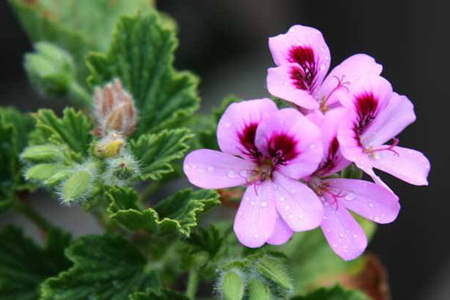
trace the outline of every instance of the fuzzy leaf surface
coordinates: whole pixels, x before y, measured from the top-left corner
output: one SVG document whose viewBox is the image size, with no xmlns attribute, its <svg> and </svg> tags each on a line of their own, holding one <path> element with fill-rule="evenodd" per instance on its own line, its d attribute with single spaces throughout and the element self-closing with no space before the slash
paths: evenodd
<svg viewBox="0 0 450 300">
<path fill-rule="evenodd" d="M 147 260 L 137 248 L 133 245 L 121 238 L 110 237 L 106 236 L 88 236 L 80 239 L 66 250 L 66 255 L 75 265 L 67 271 L 61 273 L 56 277 L 48 279 L 41 287 L 42 295 L 40 300 L 83 300 L 87 299 L 104 300 L 119 300 L 126 299 L 133 293 L 141 291 L 145 291 L 149 288 L 159 288 L 159 281 L 154 271 L 146 271 Z"/>
<path fill-rule="evenodd" d="M 160 202 L 152 208 L 139 209 L 137 205 L 138 196 L 133 189 L 115 188 L 108 193 L 111 203 L 108 209 L 111 218 L 116 220 L 131 230 L 137 230 L 144 229 L 154 233 L 164 235 L 177 233 L 189 238 L 192 228 L 197 226 L 197 219 L 199 214 L 220 203 L 218 194 L 212 190 L 196 190 L 188 189 L 182 190 Z"/>
<path fill-rule="evenodd" d="M 55 276 L 60 272 L 70 267 L 71 263 L 64 257 L 64 250 L 70 243 L 70 235 L 57 229 L 52 229 L 49 233 L 46 247 L 42 249 L 38 246 L 30 239 L 25 237 L 20 229 L 10 226 L 3 228 L 0 234 L 0 299 L 5 300 L 35 300 L 39 298 L 39 285 L 49 277 Z"/>
<path fill-rule="evenodd" d="M 174 171 L 171 162 L 182 158 L 189 147 L 186 143 L 192 136 L 191 132 L 186 129 L 176 129 L 174 130 L 165 130 L 158 134 L 145 134 L 139 137 L 139 139 L 135 141 L 131 141 L 131 148 L 135 157 L 140 161 L 141 169 L 141 179 L 144 180 L 149 179 L 156 180 L 161 179 L 162 175 Z"/>
<path fill-rule="evenodd" d="M 321 288 L 315 291 L 304 296 L 300 296 L 292 298 L 291 300 L 370 300 L 369 298 L 360 292 L 355 290 L 348 290 L 341 287 L 339 285 L 329 288 Z"/>
<path fill-rule="evenodd" d="M 190 73 L 176 71 L 173 67 L 174 53 L 178 43 L 174 31 L 164 24 L 163 19 L 155 10 L 151 12 L 139 14 L 132 17 L 122 17 L 118 24 L 110 47 L 107 53 L 96 53 L 88 56 L 88 64 L 91 75 L 88 81 L 94 86 L 102 86 L 116 78 L 120 78 L 126 90 L 130 92 L 134 99 L 139 115 L 140 121 L 135 136 L 148 132 L 156 132 L 162 129 L 178 124 L 197 110 L 199 105 L 199 99 L 197 95 L 198 78 Z"/>
<path fill-rule="evenodd" d="M 56 116 L 53 111 L 46 109 L 42 109 L 37 112 L 36 117 L 37 124 L 36 129 L 32 134 L 32 142 L 35 144 L 45 144 L 49 142 L 56 145 L 66 145 L 67 148 L 80 155 L 86 155 L 91 139 L 91 132 L 93 125 L 89 118 L 80 111 L 76 111 L 70 107 L 64 110 L 62 118 Z"/>
</svg>

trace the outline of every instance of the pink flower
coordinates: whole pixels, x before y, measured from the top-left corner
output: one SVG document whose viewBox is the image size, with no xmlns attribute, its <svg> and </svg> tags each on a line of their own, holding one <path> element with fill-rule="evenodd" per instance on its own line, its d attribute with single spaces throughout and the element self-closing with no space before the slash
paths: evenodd
<svg viewBox="0 0 450 300">
<path fill-rule="evenodd" d="M 230 105 L 219 122 L 217 132 L 218 142 L 222 152 L 204 149 L 193 151 L 184 160 L 184 171 L 191 183 L 202 188 L 213 189 L 240 186 L 247 186 L 235 219 L 234 230 L 240 242 L 249 247 L 259 247 L 266 243 L 279 245 L 286 242 L 292 235 L 294 231 L 310 230 L 319 226 L 323 217 L 323 207 L 315 193 L 298 179 L 308 176 L 316 170 L 323 155 L 320 130 L 295 109 L 278 109 L 270 99 L 260 99 L 241 102 Z"/>
<path fill-rule="evenodd" d="M 352 260 L 361 255 L 367 246 L 367 238 L 361 227 L 348 210 L 380 224 L 390 223 L 395 220 L 400 210 L 399 198 L 387 189 L 371 182 L 361 180 L 338 178 L 330 178 L 329 176 L 344 169 L 350 163 L 342 156 L 337 137 L 337 125 L 346 117 L 345 110 L 341 108 L 329 112 L 325 117 L 319 113 L 307 116 L 321 127 L 324 152 L 323 158 L 318 169 L 311 177 L 308 184 L 319 196 L 324 206 L 324 215 L 321 228 L 327 240 L 334 252 L 345 260 Z"/>
<path fill-rule="evenodd" d="M 405 97 L 393 92 L 390 83 L 385 79 L 379 76 L 365 76 L 348 87 L 348 91 L 340 96 L 341 103 L 348 109 L 347 114 L 338 130 L 338 138 L 343 156 L 347 159 L 354 162 L 361 169 L 369 175 L 378 183 L 384 185 L 380 179 L 374 174 L 373 168 L 377 168 L 411 184 L 418 185 L 428 185 L 427 178 L 430 167 L 429 161 L 421 152 L 397 146 L 399 140 L 395 138 L 401 131 L 415 120 L 415 116 L 412 103 Z M 393 139 L 392 145 L 385 144 Z"/>
<path fill-rule="evenodd" d="M 308 109 L 320 109 L 324 111 L 339 105 L 337 92 L 346 89 L 355 81 L 365 74 L 379 75 L 382 70 L 382 66 L 376 63 L 372 57 L 364 54 L 357 54 L 350 57 L 336 67 L 326 77 L 331 61 L 329 49 L 320 31 L 310 27 L 296 25 L 291 27 L 287 33 L 276 36 L 269 39 L 269 46 L 274 60 L 278 67 L 268 69 L 267 86 L 270 93 L 275 96 L 294 103 L 298 106 Z"/>
</svg>

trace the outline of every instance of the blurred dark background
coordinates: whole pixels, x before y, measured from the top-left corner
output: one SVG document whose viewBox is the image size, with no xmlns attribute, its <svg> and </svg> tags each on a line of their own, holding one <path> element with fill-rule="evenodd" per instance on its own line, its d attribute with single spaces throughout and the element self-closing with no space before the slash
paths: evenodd
<svg viewBox="0 0 450 300">
<path fill-rule="evenodd" d="M 161 0 L 158 4 L 159 9 L 168 12 L 177 20 L 180 30 L 180 45 L 177 58 L 177 68 L 194 70 L 202 79 L 201 90 L 205 111 L 218 104 L 223 97 L 231 93 L 247 99 L 268 96 L 265 86 L 266 68 L 273 66 L 267 42 L 268 37 L 286 32 L 290 26 L 297 23 L 315 27 L 322 31 L 332 53 L 332 67 L 354 53 L 368 53 L 384 66 L 383 75 L 391 82 L 398 93 L 405 94 L 415 103 L 417 121 L 400 135 L 401 146 L 418 149 L 427 155 L 432 164 L 428 187 L 414 187 L 388 176 L 383 177 L 401 199 L 402 211 L 397 221 L 389 225 L 381 226 L 369 249 L 379 255 L 389 270 L 393 298 L 397 300 L 426 299 L 450 299 L 450 224 L 450 200 L 444 188 L 449 187 L 445 182 L 449 166 L 449 124 L 450 76 L 448 76 L 450 47 L 450 1 L 409 1 L 405 0 L 387 1 L 365 1 L 233 0 L 223 1 L 195 0 L 187 1 Z M 64 102 L 57 102 L 42 98 L 29 87 L 22 65 L 23 54 L 31 50 L 31 46 L 6 1 L 0 1 L 0 105 L 14 105 L 26 111 L 32 111 L 42 106 L 60 108 L 64 107 Z M 70 213 L 76 215 L 59 221 L 63 226 L 74 228 L 80 234 L 97 231 L 94 220 L 84 220 L 82 225 L 79 220 L 80 212 L 75 212 L 48 201 L 42 209 L 45 215 L 62 215 Z M 7 221 L 16 221 L 12 216 L 6 215 Z"/>
</svg>

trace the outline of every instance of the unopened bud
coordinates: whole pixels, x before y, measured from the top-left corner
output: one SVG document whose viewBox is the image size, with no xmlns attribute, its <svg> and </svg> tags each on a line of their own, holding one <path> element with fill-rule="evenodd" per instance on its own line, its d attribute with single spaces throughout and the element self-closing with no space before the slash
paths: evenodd
<svg viewBox="0 0 450 300">
<path fill-rule="evenodd" d="M 59 164 L 38 164 L 28 169 L 25 174 L 25 178 L 26 180 L 37 181 L 43 181 L 48 179 L 49 178 L 57 172 L 61 167 Z"/>
<path fill-rule="evenodd" d="M 60 194 L 64 203 L 69 203 L 75 201 L 80 201 L 85 199 L 91 195 L 93 187 L 93 184 L 96 179 L 96 175 L 97 171 L 95 163 L 87 163 L 81 166 L 62 184 Z"/>
<path fill-rule="evenodd" d="M 106 169 L 103 175 L 103 179 L 106 185 L 114 185 L 123 186 L 130 182 L 137 177 L 140 173 L 140 169 L 138 161 L 131 154 L 124 150 L 119 157 L 108 159 L 106 162 Z"/>
<path fill-rule="evenodd" d="M 93 149 L 93 155 L 99 158 L 110 158 L 117 157 L 121 151 L 125 143 L 125 141 L 121 135 L 116 132 L 110 132 L 108 135 L 96 143 Z"/>
<path fill-rule="evenodd" d="M 258 260 L 255 267 L 259 274 L 265 278 L 273 282 L 279 287 L 287 291 L 291 291 L 292 287 L 290 279 L 285 267 L 275 257 L 265 256 Z"/>
<path fill-rule="evenodd" d="M 248 299 L 251 300 L 270 300 L 274 299 L 271 291 L 268 285 L 257 279 L 253 279 L 249 281 L 248 286 Z"/>
<path fill-rule="evenodd" d="M 45 180 L 45 184 L 50 186 L 59 184 L 61 182 L 72 174 L 73 172 L 71 169 L 67 168 L 62 168 L 60 167 L 57 172 L 52 175 L 52 176 Z"/>
<path fill-rule="evenodd" d="M 53 44 L 45 42 L 40 42 L 36 44 L 34 53 L 25 54 L 25 68 L 32 84 L 41 92 L 46 96 L 55 97 L 62 97 L 67 95 L 73 82 L 75 79 L 75 67 L 71 55 L 64 50 Z"/>
<path fill-rule="evenodd" d="M 27 147 L 21 155 L 21 158 L 28 161 L 35 162 L 58 161 L 62 159 L 63 155 L 62 151 L 58 146 L 49 144 L 47 145 L 40 145 Z"/>
<path fill-rule="evenodd" d="M 240 271 L 236 270 L 225 271 L 225 273 L 221 279 L 222 281 L 220 285 L 221 293 L 224 300 L 240 300 L 244 298 L 244 294 L 246 285 L 243 276 Z"/>
<path fill-rule="evenodd" d="M 115 131 L 126 136 L 131 135 L 135 130 L 137 123 L 137 111 L 132 96 L 124 89 L 120 80 L 116 79 L 111 83 L 106 84 L 103 88 L 97 87 L 95 90 L 95 116 L 97 123 L 96 134 L 103 137 L 111 131 Z"/>
</svg>

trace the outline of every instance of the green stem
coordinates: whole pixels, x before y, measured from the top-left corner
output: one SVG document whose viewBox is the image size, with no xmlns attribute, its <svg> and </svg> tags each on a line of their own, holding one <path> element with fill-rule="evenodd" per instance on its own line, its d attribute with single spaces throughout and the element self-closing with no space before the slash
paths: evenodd
<svg viewBox="0 0 450 300">
<path fill-rule="evenodd" d="M 14 209 L 22 214 L 30 220 L 40 229 L 45 233 L 47 233 L 52 227 L 53 229 L 53 225 L 49 222 L 42 216 L 30 206 L 17 199 L 14 204 Z"/>
<path fill-rule="evenodd" d="M 186 296 L 193 300 L 195 299 L 195 296 L 197 292 L 199 281 L 199 275 L 197 270 L 193 268 L 189 271 L 189 275 L 186 292 Z"/>
<path fill-rule="evenodd" d="M 91 108 L 92 104 L 92 99 L 91 95 L 87 92 L 85 88 L 80 85 L 75 81 L 74 80 L 70 86 L 70 94 L 71 98 L 75 101 L 77 105 L 81 107 L 89 110 Z"/>
</svg>

